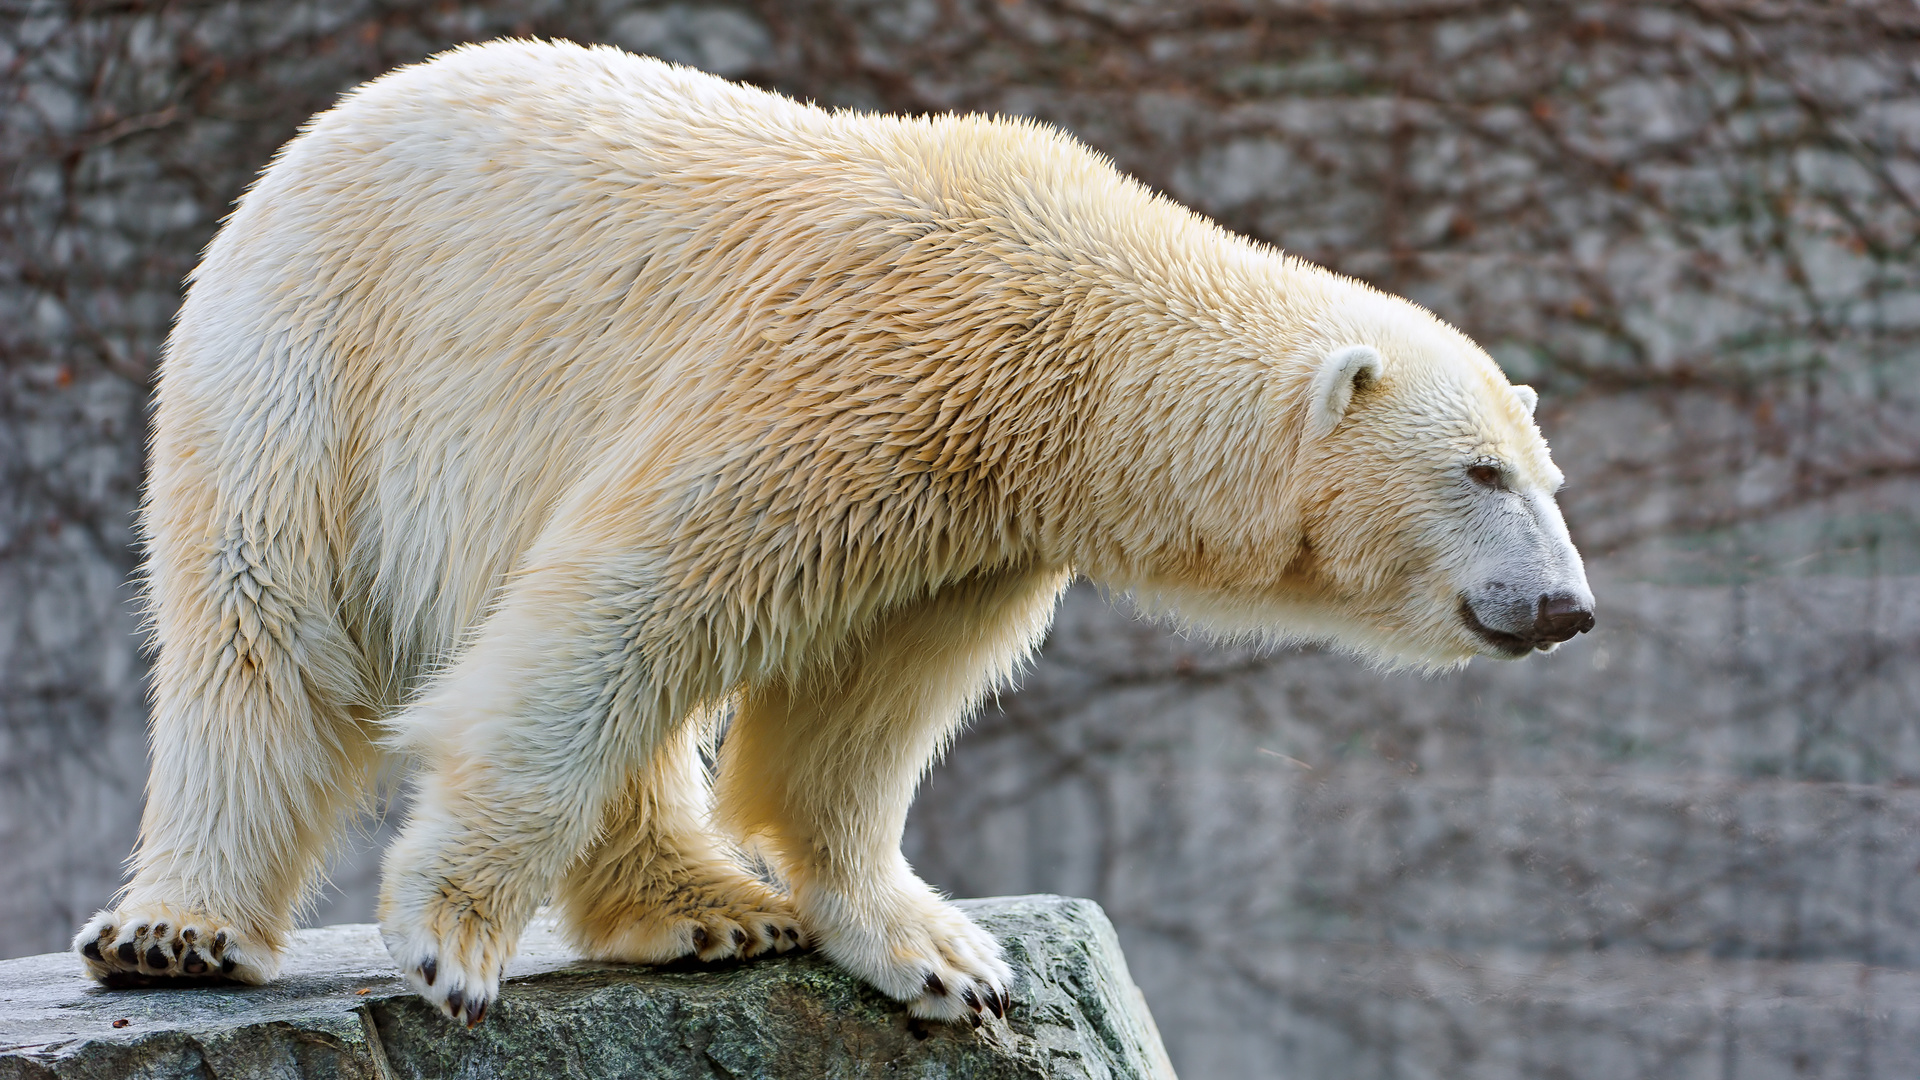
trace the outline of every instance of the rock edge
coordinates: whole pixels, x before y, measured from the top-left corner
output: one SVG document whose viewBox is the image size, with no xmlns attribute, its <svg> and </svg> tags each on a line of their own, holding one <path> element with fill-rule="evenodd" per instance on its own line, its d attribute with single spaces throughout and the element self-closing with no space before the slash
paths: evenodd
<svg viewBox="0 0 1920 1080">
<path fill-rule="evenodd" d="M 1091 900 L 1031 895 L 959 903 L 1003 943 L 1016 974 L 1013 1011 L 978 1028 L 916 1022 L 894 1003 L 811 954 L 718 965 L 626 966 L 575 961 L 546 918 L 529 928 L 488 1021 L 468 1032 L 428 1009 L 398 978 L 373 926 L 349 925 L 299 931 L 280 979 L 270 986 L 108 991 L 88 981 L 70 954 L 49 954 L 0 962 L 0 1077 L 73 1080 L 264 1076 L 364 1080 L 453 1077 L 631 1076 L 786 1080 L 865 1077 L 1174 1079 L 1150 1013 L 1128 972 L 1113 926 Z"/>
</svg>

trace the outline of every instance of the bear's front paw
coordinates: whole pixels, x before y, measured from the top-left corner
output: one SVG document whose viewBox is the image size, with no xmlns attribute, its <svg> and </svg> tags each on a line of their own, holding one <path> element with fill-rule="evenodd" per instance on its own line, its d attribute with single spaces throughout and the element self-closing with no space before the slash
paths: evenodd
<svg viewBox="0 0 1920 1080">
<path fill-rule="evenodd" d="M 908 894 L 896 901 L 894 915 L 883 922 L 853 915 L 846 904 L 829 902 L 812 906 L 818 947 L 833 961 L 890 996 L 907 1003 L 911 1014 L 920 1018 L 953 1021 L 965 1019 L 978 1026 L 987 1013 L 1001 1018 L 1011 1006 L 1012 971 L 1001 958 L 1001 945 L 958 910 L 932 896 L 921 897 Z"/>
<path fill-rule="evenodd" d="M 446 915 L 434 922 L 446 924 L 444 932 L 435 934 L 426 928 L 426 920 L 383 919 L 382 938 L 405 979 L 422 998 L 453 1020 L 470 1028 L 482 1022 L 493 1000 L 498 997 L 500 977 L 508 956 L 496 928 L 470 913 L 463 916 Z"/>
<path fill-rule="evenodd" d="M 92 977 L 112 987 L 153 986 L 223 982 L 262 984 L 271 980 L 279 968 L 278 954 L 220 918 L 159 904 L 130 904 L 114 911 L 100 911 L 82 927 L 71 945 Z"/>
</svg>

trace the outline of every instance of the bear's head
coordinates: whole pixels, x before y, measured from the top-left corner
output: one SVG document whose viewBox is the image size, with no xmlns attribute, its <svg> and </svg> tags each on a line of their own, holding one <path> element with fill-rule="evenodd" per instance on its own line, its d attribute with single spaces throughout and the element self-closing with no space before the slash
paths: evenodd
<svg viewBox="0 0 1920 1080">
<path fill-rule="evenodd" d="M 1215 386 L 1254 384 L 1253 395 L 1218 394 L 1197 421 L 1192 442 L 1205 455 L 1182 486 L 1191 547 L 1207 553 L 1134 586 L 1147 608 L 1171 610 L 1211 630 L 1327 642 L 1391 666 L 1452 667 L 1478 656 L 1516 658 L 1548 650 L 1593 626 L 1593 601 L 1582 564 L 1554 498 L 1563 480 L 1533 419 L 1535 392 L 1510 383 L 1493 360 L 1466 336 L 1415 304 L 1297 263 L 1289 310 L 1264 319 L 1260 311 L 1231 328 L 1211 327 L 1186 359 Z M 1257 376 L 1246 380 L 1223 375 L 1262 352 Z"/>
</svg>

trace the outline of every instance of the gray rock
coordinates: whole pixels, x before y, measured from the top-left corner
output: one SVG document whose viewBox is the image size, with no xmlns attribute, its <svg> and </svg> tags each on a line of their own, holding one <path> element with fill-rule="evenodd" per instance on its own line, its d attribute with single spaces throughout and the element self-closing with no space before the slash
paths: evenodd
<svg viewBox="0 0 1920 1080">
<path fill-rule="evenodd" d="M 67 953 L 0 962 L 0 1078 L 300 1077 L 387 1080 L 415 1077 L 643 1076 L 653 1078 L 1091 1078 L 1173 1080 L 1160 1039 L 1104 914 L 1093 902 L 1047 895 L 962 902 L 962 906 L 1004 943 L 1017 979 L 1012 1012 L 977 1029 L 912 1021 L 903 1008 L 809 954 L 730 965 L 653 968 L 574 961 L 549 920 L 538 919 L 524 937 L 501 998 L 480 1028 L 464 1031 L 429 1009 L 399 980 L 373 926 L 349 925 L 299 931 L 282 977 L 270 987 L 109 991 L 91 984 Z"/>
</svg>

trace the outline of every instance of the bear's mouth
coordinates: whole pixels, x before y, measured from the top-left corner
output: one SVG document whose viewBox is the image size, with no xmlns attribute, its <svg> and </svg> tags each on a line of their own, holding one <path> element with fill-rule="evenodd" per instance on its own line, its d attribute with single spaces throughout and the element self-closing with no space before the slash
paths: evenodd
<svg viewBox="0 0 1920 1080">
<path fill-rule="evenodd" d="M 1523 657 L 1537 648 L 1544 651 L 1558 642 L 1548 642 L 1529 635 L 1521 635 L 1494 629 L 1483 624 L 1474 613 L 1467 598 L 1462 595 L 1459 606 L 1459 613 L 1464 624 L 1478 637 L 1509 658 Z"/>
</svg>

